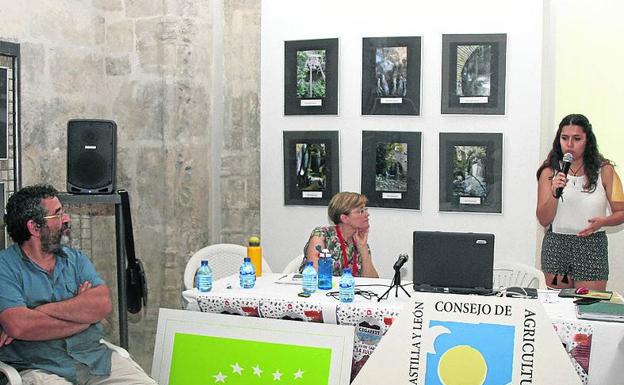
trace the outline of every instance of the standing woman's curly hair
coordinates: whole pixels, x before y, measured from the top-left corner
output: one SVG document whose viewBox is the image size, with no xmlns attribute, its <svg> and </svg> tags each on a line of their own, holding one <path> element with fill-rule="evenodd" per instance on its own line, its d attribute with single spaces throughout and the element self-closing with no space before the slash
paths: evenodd
<svg viewBox="0 0 624 385">
<path fill-rule="evenodd" d="M 596 138 L 593 132 L 592 126 L 587 117 L 581 114 L 570 114 L 563 118 L 559 125 L 552 147 L 546 159 L 537 171 L 538 181 L 542 171 L 546 168 L 556 171 L 561 171 L 560 161 L 563 157 L 560 140 L 562 128 L 569 125 L 575 125 L 581 127 L 586 135 L 586 145 L 583 157 L 583 163 L 587 180 L 587 184 L 583 187 L 586 191 L 591 192 L 595 190 L 597 181 L 601 167 L 606 164 L 612 164 L 608 159 L 604 158 L 598 149 Z"/>
</svg>

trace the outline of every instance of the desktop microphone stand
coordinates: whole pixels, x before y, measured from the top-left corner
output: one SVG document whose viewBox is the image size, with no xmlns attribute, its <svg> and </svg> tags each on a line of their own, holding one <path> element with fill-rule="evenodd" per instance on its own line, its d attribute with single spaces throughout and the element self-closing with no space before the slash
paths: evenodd
<svg viewBox="0 0 624 385">
<path fill-rule="evenodd" d="M 401 288 L 406 295 L 411 298 L 410 294 L 401 286 L 401 278 L 400 267 L 399 269 L 395 269 L 395 271 L 392 284 L 384 294 L 378 298 L 378 302 L 382 300 L 383 299 L 387 299 L 389 296 L 390 291 L 394 288 L 395 290 L 395 297 L 399 298 L 398 297 L 398 289 Z"/>
</svg>

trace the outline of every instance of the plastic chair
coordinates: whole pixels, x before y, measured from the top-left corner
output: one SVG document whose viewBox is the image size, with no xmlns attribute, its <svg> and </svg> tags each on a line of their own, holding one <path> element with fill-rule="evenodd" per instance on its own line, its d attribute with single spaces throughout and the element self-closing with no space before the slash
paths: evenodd
<svg viewBox="0 0 624 385">
<path fill-rule="evenodd" d="M 7 384 L 14 385 L 21 385 L 22 383 L 21 377 L 19 373 L 16 369 L 9 365 L 5 363 L 0 361 L 0 372 L 6 378 Z M 2 378 L 0 375 L 0 381 Z"/>
<path fill-rule="evenodd" d="M 0 373 L 2 373 L 7 380 L 7 384 L 12 385 L 22 385 L 22 380 L 20 375 L 18 371 L 10 365 L 0 361 Z M 131 357 L 130 356 L 127 350 L 119 346 L 113 344 L 103 339 L 100 339 L 100 343 L 104 344 L 110 349 L 117 352 L 121 356 L 125 358 Z M 0 375 L 0 381 L 2 378 Z"/>
<path fill-rule="evenodd" d="M 282 272 L 283 274 L 298 273 L 304 257 L 303 253 L 299 255 L 294 258 L 294 259 L 289 262 Z"/>
<path fill-rule="evenodd" d="M 537 268 L 523 264 L 511 262 L 500 262 L 495 264 L 493 274 L 493 288 L 508 287 L 529 287 L 539 289 L 544 289 L 547 287 L 543 273 Z"/>
<path fill-rule="evenodd" d="M 247 252 L 246 247 L 234 244 L 215 244 L 204 247 L 193 254 L 186 265 L 184 273 L 184 285 L 186 290 L 194 288 L 194 276 L 202 260 L 208 260 L 213 273 L 213 281 L 239 272 L 240 265 L 242 264 L 243 258 L 247 256 Z M 263 274 L 272 272 L 270 267 L 264 258 L 262 260 L 262 268 Z"/>
</svg>

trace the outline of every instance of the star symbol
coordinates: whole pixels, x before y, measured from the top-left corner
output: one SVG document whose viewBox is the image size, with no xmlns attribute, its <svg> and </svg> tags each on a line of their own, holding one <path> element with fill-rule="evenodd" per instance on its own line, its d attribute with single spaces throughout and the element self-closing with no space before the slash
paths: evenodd
<svg viewBox="0 0 624 385">
<path fill-rule="evenodd" d="M 223 375 L 220 371 L 218 374 L 213 376 L 215 379 L 215 383 L 216 383 L 220 382 L 225 383 L 225 378 L 228 376 Z"/>
<path fill-rule="evenodd" d="M 277 371 L 276 369 L 276 372 L 272 373 L 274 381 L 281 381 L 282 372 L 281 374 L 278 369 Z"/>
<path fill-rule="evenodd" d="M 253 367 L 252 368 L 254 372 L 254 375 L 258 375 L 256 376 L 260 377 L 262 372 L 264 372 L 260 369 L 259 365 L 257 365 Z"/>
<path fill-rule="evenodd" d="M 304 371 L 303 371 L 300 369 L 298 369 L 298 371 L 294 373 L 294 379 L 299 379 L 303 377 Z"/>
<path fill-rule="evenodd" d="M 238 363 L 234 363 L 236 364 L 230 365 L 232 367 L 233 373 L 238 373 L 236 374 L 242 375 L 243 368 L 241 367 L 240 367 Z"/>
</svg>

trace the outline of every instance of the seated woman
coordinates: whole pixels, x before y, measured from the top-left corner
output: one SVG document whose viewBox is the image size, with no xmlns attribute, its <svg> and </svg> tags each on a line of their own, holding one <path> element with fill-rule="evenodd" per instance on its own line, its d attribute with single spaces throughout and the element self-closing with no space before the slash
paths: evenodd
<svg viewBox="0 0 624 385">
<path fill-rule="evenodd" d="M 306 261 L 313 261 L 314 267 L 318 270 L 319 249 L 328 249 L 334 261 L 333 266 L 333 276 L 340 276 L 344 267 L 350 267 L 354 276 L 369 277 L 379 277 L 373 264 L 369 245 L 367 243 L 369 228 L 369 217 L 368 210 L 365 206 L 368 200 L 364 195 L 351 192 L 340 192 L 332 197 L 328 207 L 328 216 L 335 225 L 315 228 L 304 248 L 304 260 L 301 270 Z"/>
</svg>

